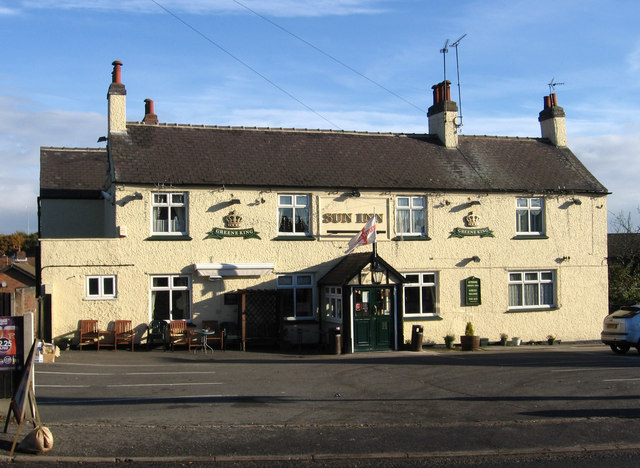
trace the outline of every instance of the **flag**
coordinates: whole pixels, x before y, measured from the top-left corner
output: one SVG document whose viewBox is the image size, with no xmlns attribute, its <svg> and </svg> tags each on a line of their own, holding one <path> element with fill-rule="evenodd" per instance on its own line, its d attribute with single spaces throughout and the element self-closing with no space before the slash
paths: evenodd
<svg viewBox="0 0 640 468">
<path fill-rule="evenodd" d="M 357 247 L 361 245 L 371 244 L 376 242 L 376 234 L 377 226 L 376 217 L 374 214 L 362 229 L 360 233 L 354 237 L 349 241 L 349 246 L 345 253 L 348 254 L 352 251 Z"/>
</svg>

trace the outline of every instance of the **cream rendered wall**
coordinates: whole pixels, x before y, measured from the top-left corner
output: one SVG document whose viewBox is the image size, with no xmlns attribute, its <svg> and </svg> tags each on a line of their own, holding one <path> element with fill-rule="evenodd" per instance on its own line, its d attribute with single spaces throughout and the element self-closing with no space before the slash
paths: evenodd
<svg viewBox="0 0 640 468">
<path fill-rule="evenodd" d="M 347 197 L 342 193 L 320 191 L 201 188 L 165 188 L 160 191 L 189 192 L 188 222 L 190 240 L 151 240 L 151 190 L 147 187 L 115 187 L 116 225 L 126 229 L 126 237 L 111 239 L 42 239 L 42 281 L 53 294 L 53 335 L 57 337 L 76 331 L 80 318 L 98 318 L 102 329 L 116 318 L 131 318 L 141 337 L 150 317 L 150 276 L 157 274 L 188 274 L 192 280 L 192 318 L 197 323 L 204 319 L 235 320 L 235 308 L 223 305 L 222 293 L 245 288 L 274 289 L 276 275 L 282 273 L 311 272 L 317 281 L 341 259 L 351 233 L 337 239 L 327 235 L 322 216 L 325 212 L 372 213 L 371 207 L 384 216 L 379 228 L 388 232 L 378 238 L 378 254 L 400 272 L 434 271 L 439 275 L 438 308 L 441 320 L 404 323 L 404 336 L 410 338 L 411 324 L 418 323 L 425 325 L 424 338 L 440 343 L 446 333 L 463 334 L 466 321 L 472 321 L 478 334 L 496 341 L 502 332 L 528 340 L 542 340 L 550 333 L 566 341 L 598 338 L 602 319 L 607 312 L 606 197 L 579 196 L 582 205 L 572 204 L 570 196 L 545 196 L 546 239 L 515 240 L 515 194 L 471 194 L 415 193 L 428 197 L 428 241 L 391 241 L 395 236 L 395 196 L 413 193 L 362 192 L 360 198 Z M 553 269 L 557 275 L 557 309 L 550 311 L 507 313 L 507 272 L 513 269 Z M 273 241 L 277 236 L 277 193 L 312 193 L 312 230 L 318 241 Z M 273 274 L 257 278 L 238 278 L 212 282 L 194 274 L 193 263 L 275 263 Z M 94 301 L 85 299 L 85 276 L 101 274 L 117 274 L 118 300 Z M 237 238 L 205 239 L 213 227 L 225 228 L 223 217 L 233 210 L 243 217 L 242 228 L 255 228 L 262 240 Z M 480 217 L 479 227 L 489 227 L 496 237 L 450 238 L 453 228 L 465 227 L 464 218 L 471 210 Z M 482 306 L 464 307 L 460 281 L 474 275 L 482 280 Z M 359 229 L 363 226 L 353 222 L 340 227 L 346 229 Z M 143 200 L 131 199 L 135 192 L 143 193 Z M 482 204 L 469 207 L 465 203 L 476 199 Z M 479 264 L 467 260 L 474 256 L 481 258 Z M 229 205 L 230 199 L 239 199 L 241 204 Z M 356 251 L 371 250 L 367 245 Z"/>
</svg>

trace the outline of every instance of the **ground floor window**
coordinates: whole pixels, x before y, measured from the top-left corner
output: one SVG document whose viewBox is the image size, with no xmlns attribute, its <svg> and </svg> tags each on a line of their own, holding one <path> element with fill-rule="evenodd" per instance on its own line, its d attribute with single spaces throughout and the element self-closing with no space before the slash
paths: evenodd
<svg viewBox="0 0 640 468">
<path fill-rule="evenodd" d="M 313 277 L 309 274 L 291 274 L 289 275 L 280 275 L 277 279 L 277 283 L 279 307 L 282 315 L 288 319 L 304 319 L 313 318 Z"/>
<path fill-rule="evenodd" d="M 86 295 L 87 299 L 116 299 L 116 276 L 109 275 L 107 276 L 87 276 L 86 291 Z"/>
<path fill-rule="evenodd" d="M 513 272 L 509 272 L 509 309 L 553 308 L 555 302 L 555 275 L 553 271 L 517 271 Z"/>
<path fill-rule="evenodd" d="M 325 312 L 325 317 L 328 318 L 338 320 L 342 320 L 342 287 L 325 287 L 324 290 Z"/>
<path fill-rule="evenodd" d="M 432 272 L 424 273 L 408 273 L 404 275 L 406 282 L 403 286 L 404 293 L 403 312 L 404 316 L 433 316 L 437 314 L 436 309 L 436 273 Z"/>
<path fill-rule="evenodd" d="M 190 282 L 188 276 L 178 275 L 159 275 L 151 277 L 151 298 L 152 320 L 188 320 L 191 318 L 190 311 Z"/>
</svg>

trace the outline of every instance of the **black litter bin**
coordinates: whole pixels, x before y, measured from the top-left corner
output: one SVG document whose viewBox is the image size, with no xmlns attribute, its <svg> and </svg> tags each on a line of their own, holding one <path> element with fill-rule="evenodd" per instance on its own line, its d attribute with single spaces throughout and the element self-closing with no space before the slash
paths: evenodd
<svg viewBox="0 0 640 468">
<path fill-rule="evenodd" d="M 412 330 L 411 350 L 415 351 L 421 351 L 423 342 L 423 325 L 413 325 Z"/>
<path fill-rule="evenodd" d="M 334 328 L 330 329 L 329 338 L 330 352 L 337 355 L 341 354 L 342 348 L 342 343 L 341 330 L 339 326 Z"/>
</svg>

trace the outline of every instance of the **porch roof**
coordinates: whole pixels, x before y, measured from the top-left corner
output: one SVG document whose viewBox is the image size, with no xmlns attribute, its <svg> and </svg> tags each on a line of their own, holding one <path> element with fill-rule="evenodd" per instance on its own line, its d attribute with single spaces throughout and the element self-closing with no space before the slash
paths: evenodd
<svg viewBox="0 0 640 468">
<path fill-rule="evenodd" d="M 373 252 L 362 252 L 360 253 L 352 253 L 347 255 L 334 267 L 318 281 L 318 285 L 343 285 L 348 283 L 357 275 L 369 264 L 374 260 L 374 256 Z M 397 271 L 382 258 L 377 255 L 377 261 L 394 279 L 397 283 L 403 283 L 405 280 L 402 274 Z"/>
</svg>

